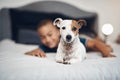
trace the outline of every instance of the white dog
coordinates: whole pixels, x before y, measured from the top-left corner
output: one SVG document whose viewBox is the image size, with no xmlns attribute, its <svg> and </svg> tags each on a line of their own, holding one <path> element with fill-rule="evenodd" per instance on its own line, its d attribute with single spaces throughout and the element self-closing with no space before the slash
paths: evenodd
<svg viewBox="0 0 120 80">
<path fill-rule="evenodd" d="M 53 24 L 60 28 L 60 33 L 61 37 L 60 42 L 58 46 L 56 57 L 56 61 L 60 63 L 67 64 L 76 63 L 74 62 L 80 61 L 80 62 L 84 60 L 86 56 L 86 50 L 82 43 L 80 42 L 79 35 L 79 30 L 82 26 L 82 25 L 86 24 L 86 21 L 85 20 L 81 20 L 75 21 L 77 20 L 63 20 L 60 18 L 56 18 L 58 19 L 55 19 Z"/>
</svg>

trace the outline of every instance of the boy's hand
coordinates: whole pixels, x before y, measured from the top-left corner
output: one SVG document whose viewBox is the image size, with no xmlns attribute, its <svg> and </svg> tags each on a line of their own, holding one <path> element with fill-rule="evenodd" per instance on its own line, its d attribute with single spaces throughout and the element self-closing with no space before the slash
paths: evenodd
<svg viewBox="0 0 120 80">
<path fill-rule="evenodd" d="M 35 50 L 25 53 L 27 55 L 39 57 L 44 57 L 42 58 L 46 57 L 46 56 L 45 52 L 39 49 L 35 49 Z"/>
<path fill-rule="evenodd" d="M 104 44 L 106 45 L 105 49 L 107 50 L 103 52 L 105 53 L 106 51 L 108 54 L 102 56 L 105 57 L 117 57 L 113 54 L 111 54 L 113 51 L 112 47 L 109 45 Z"/>
<path fill-rule="evenodd" d="M 106 56 L 102 56 L 105 57 L 117 57 L 115 55 L 111 54 L 110 54 Z"/>
</svg>

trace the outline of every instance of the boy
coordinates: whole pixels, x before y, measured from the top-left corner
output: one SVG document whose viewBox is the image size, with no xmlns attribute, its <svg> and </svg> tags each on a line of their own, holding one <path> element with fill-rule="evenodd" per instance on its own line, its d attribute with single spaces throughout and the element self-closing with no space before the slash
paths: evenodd
<svg viewBox="0 0 120 80">
<path fill-rule="evenodd" d="M 50 20 L 44 20 L 38 25 L 38 29 L 37 30 L 40 37 L 41 42 L 43 43 L 38 46 L 40 47 L 36 49 L 26 53 L 26 55 L 28 55 L 40 57 L 46 57 L 46 54 L 44 53 L 49 52 L 56 52 L 59 42 L 60 38 L 60 34 L 59 29 L 55 26 L 54 26 L 52 21 Z M 112 51 L 112 48 L 109 46 L 105 44 L 101 41 L 97 39 L 87 40 L 83 38 L 80 38 L 80 40 L 84 45 L 86 48 L 92 50 L 101 52 L 101 53 L 103 57 L 116 57 L 113 55 L 109 53 Z"/>
</svg>

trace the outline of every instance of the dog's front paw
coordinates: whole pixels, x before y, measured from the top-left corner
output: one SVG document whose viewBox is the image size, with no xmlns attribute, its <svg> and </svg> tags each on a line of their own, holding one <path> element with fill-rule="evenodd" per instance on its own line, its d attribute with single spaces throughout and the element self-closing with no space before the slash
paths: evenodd
<svg viewBox="0 0 120 80">
<path fill-rule="evenodd" d="M 63 63 L 63 60 L 61 59 L 56 59 L 56 62 L 59 63 Z"/>
<path fill-rule="evenodd" d="M 68 61 L 58 60 L 55 62 L 59 63 L 66 64 L 72 64 Z"/>
<path fill-rule="evenodd" d="M 72 64 L 70 62 L 64 61 L 63 64 Z"/>
<path fill-rule="evenodd" d="M 76 63 L 76 62 L 80 60 L 77 59 L 71 59 L 67 62 L 70 64 Z"/>
</svg>

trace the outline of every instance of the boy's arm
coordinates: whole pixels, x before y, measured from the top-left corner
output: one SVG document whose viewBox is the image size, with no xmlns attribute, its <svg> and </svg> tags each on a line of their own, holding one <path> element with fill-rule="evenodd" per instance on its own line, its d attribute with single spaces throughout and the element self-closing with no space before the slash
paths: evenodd
<svg viewBox="0 0 120 80">
<path fill-rule="evenodd" d="M 36 49 L 29 52 L 24 53 L 27 55 L 39 57 L 44 57 L 42 58 L 46 57 L 46 55 L 44 51 L 39 48 Z"/>
<path fill-rule="evenodd" d="M 115 55 L 109 54 L 112 52 L 112 48 L 101 41 L 96 39 L 92 39 L 94 40 L 88 40 L 86 45 L 88 49 L 89 48 L 93 50 L 96 50 L 100 52 L 101 52 L 102 56 L 105 57 L 115 57 Z"/>
</svg>

